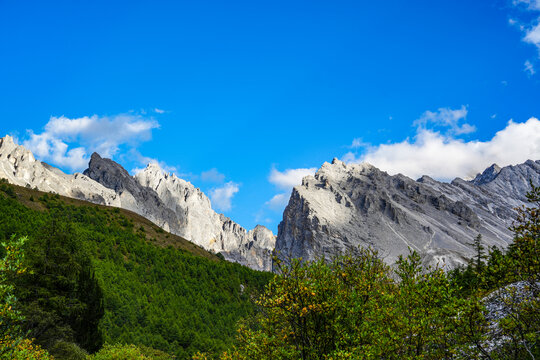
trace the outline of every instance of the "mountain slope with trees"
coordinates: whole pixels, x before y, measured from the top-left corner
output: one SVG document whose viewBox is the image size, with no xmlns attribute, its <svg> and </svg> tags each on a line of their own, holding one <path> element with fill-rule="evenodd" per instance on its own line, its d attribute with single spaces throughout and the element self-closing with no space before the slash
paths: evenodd
<svg viewBox="0 0 540 360">
<path fill-rule="evenodd" d="M 155 348 L 184 359 L 197 351 L 218 351 L 227 349 L 234 337 L 236 320 L 255 310 L 249 298 L 253 292 L 263 288 L 272 275 L 227 262 L 180 238 L 164 232 L 148 221 L 132 213 L 119 209 L 99 206 L 4 183 L 0 187 L 0 240 L 10 243 L 12 236 L 27 236 L 28 240 L 24 247 L 28 272 L 16 278 L 15 293 L 25 320 L 22 325 L 33 339 L 58 358 L 63 358 L 63 354 L 79 352 L 94 352 L 104 343 L 126 343 Z"/>
</svg>

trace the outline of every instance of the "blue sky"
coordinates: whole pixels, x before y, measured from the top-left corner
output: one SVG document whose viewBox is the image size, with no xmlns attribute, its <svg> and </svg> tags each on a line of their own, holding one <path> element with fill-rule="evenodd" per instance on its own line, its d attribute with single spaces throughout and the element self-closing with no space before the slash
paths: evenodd
<svg viewBox="0 0 540 360">
<path fill-rule="evenodd" d="M 540 0 L 522 1 L 190 1 L 0 1 L 0 129 L 32 149 L 38 158 L 61 167 L 65 172 L 81 171 L 93 150 L 118 161 L 132 172 L 155 160 L 165 168 L 192 182 L 212 197 L 214 207 L 249 229 L 259 222 L 275 231 L 292 186 L 334 156 L 350 162 L 369 161 L 391 173 L 401 172 L 413 177 L 426 173 L 443 180 L 472 175 L 494 162 L 505 165 L 540 157 L 540 83 Z"/>
</svg>

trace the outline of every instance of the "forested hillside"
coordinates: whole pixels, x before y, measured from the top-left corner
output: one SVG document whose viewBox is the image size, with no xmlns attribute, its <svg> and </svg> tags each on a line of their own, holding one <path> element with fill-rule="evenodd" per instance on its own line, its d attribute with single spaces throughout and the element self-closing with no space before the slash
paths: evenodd
<svg viewBox="0 0 540 360">
<path fill-rule="evenodd" d="M 540 354 L 540 187 L 532 186 L 527 196 L 530 206 L 519 208 L 513 227 L 514 240 L 508 249 L 486 248 L 479 234 L 473 244 L 477 255 L 465 266 L 446 273 L 441 266 L 425 269 L 417 252 L 400 257 L 395 266 L 388 266 L 374 249 L 364 248 L 328 259 L 324 257 L 308 262 L 298 259 L 276 260 L 277 274 L 260 273 L 222 260 L 162 231 L 136 215 L 116 209 L 104 208 L 5 184 L 0 184 L 0 231 L 4 254 L 0 254 L 0 357 L 9 354 L 18 359 L 51 359 L 45 350 L 58 359 L 108 360 L 113 359 L 223 359 L 343 360 L 348 359 L 538 359 Z"/>
<path fill-rule="evenodd" d="M 78 352 L 78 346 L 88 352 L 96 351 L 105 343 L 120 343 L 142 345 L 161 350 L 185 360 L 197 351 L 219 353 L 230 345 L 235 333 L 235 324 L 238 319 L 251 313 L 255 309 L 250 299 L 254 292 L 261 290 L 271 277 L 268 273 L 256 272 L 240 265 L 227 262 L 181 238 L 165 233 L 147 220 L 127 211 L 94 205 L 3 183 L 0 190 L 0 240 L 7 243 L 23 236 L 29 237 L 24 245 L 25 263 L 29 271 L 16 278 L 15 294 L 24 319 L 22 326 L 36 342 L 58 358 Z"/>
</svg>

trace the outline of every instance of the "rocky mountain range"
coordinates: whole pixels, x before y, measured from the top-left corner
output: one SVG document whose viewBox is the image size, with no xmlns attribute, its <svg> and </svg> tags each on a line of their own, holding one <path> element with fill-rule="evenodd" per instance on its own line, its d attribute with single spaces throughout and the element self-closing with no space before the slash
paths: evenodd
<svg viewBox="0 0 540 360">
<path fill-rule="evenodd" d="M 485 245 L 503 247 L 510 243 L 512 234 L 508 229 L 516 215 L 514 208 L 526 204 L 525 194 L 530 188 L 529 181 L 540 185 L 540 161 L 529 160 L 523 164 L 501 168 L 494 164 L 472 180 L 468 181 L 458 178 L 449 183 L 437 181 L 427 176 L 414 180 L 400 174 L 392 176 L 368 164 L 346 164 L 336 159 L 329 163 L 324 163 L 314 176 L 306 176 L 301 184 L 294 188 L 278 229 L 277 239 L 269 229 L 259 225 L 249 231 L 225 216 L 214 211 L 209 198 L 191 183 L 165 172 L 156 164 L 151 164 L 132 177 L 120 164 L 93 153 L 85 173 L 65 174 L 60 170 L 36 159 L 28 149 L 16 144 L 10 136 L 0 137 L 0 178 L 5 178 L 11 183 L 101 204 L 129 209 L 147 218 L 163 229 L 183 237 L 208 250 L 223 254 L 226 259 L 237 262 L 258 270 L 272 270 L 272 253 L 275 249 L 280 258 L 299 257 L 308 260 L 366 246 L 374 246 L 389 264 L 411 249 L 419 251 L 427 265 L 439 263 L 451 268 L 467 261 L 473 254 L 471 242 L 480 233 Z"/>
<path fill-rule="evenodd" d="M 540 161 L 529 160 L 523 164 L 501 168 L 494 164 L 470 182 L 458 178 L 449 183 L 439 182 L 427 176 L 414 180 L 400 174 L 392 176 L 368 164 L 346 164 L 334 158 L 333 163 L 324 163 L 314 176 L 305 177 L 301 185 L 294 187 L 278 231 L 276 250 L 280 258 L 299 257 L 308 260 L 324 255 L 328 258 L 337 253 L 361 247 L 374 246 L 390 265 L 402 254 L 408 254 L 409 248 L 420 252 L 426 264 L 439 264 L 450 269 L 464 262 L 474 254 L 471 244 L 477 235 L 481 234 L 484 245 L 504 248 L 512 241 L 512 234 L 508 229 L 516 215 L 514 208 L 526 204 L 525 194 L 530 188 L 529 180 L 536 185 L 540 184 Z"/>
<path fill-rule="evenodd" d="M 275 237 L 269 229 L 260 226 L 248 231 L 227 217 L 214 211 L 208 197 L 190 183 L 164 172 L 155 164 L 150 164 L 136 176 L 132 176 L 119 164 L 109 159 L 104 159 L 96 153 L 92 154 L 88 169 L 84 173 L 66 174 L 58 169 L 36 159 L 30 151 L 22 146 L 15 144 L 12 137 L 6 136 L 0 139 L 0 178 L 5 178 L 11 183 L 88 201 L 99 204 L 124 208 L 144 216 L 165 230 L 183 237 L 208 250 L 222 254 L 228 260 L 234 261 L 258 270 L 271 270 L 271 254 L 275 244 Z"/>
</svg>

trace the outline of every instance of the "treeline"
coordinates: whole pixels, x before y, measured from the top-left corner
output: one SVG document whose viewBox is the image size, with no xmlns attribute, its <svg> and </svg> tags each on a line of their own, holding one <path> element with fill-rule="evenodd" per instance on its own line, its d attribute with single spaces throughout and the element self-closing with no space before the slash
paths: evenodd
<svg viewBox="0 0 540 360">
<path fill-rule="evenodd" d="M 533 187 L 528 196 L 531 206 L 519 209 L 519 215 L 512 229 L 516 237 L 506 253 L 494 247 L 488 251 L 483 247 L 481 236 L 475 240 L 476 255 L 467 266 L 448 273 L 439 268 L 423 269 L 420 256 L 415 252 L 406 257 L 401 257 L 394 268 L 387 266 L 372 249 L 364 249 L 334 258 L 307 262 L 292 259 L 289 264 L 281 266 L 279 274 L 272 279 L 257 302 L 260 312 L 241 321 L 235 347 L 220 355 L 220 359 L 333 359 L 540 359 L 540 187 Z M 195 357 L 202 360 L 216 355 L 201 353 Z"/>
<path fill-rule="evenodd" d="M 6 244 L 1 250 L 0 259 L 5 256 L 7 246 L 22 237 L 28 237 L 23 247 L 25 272 L 15 272 L 11 280 L 14 285 L 13 293 L 21 320 L 19 324 L 24 335 L 58 359 L 85 358 L 87 353 L 93 353 L 106 344 L 134 344 L 147 353 L 157 354 L 155 348 L 179 359 L 189 359 L 197 351 L 219 353 L 230 347 L 235 334 L 235 322 L 255 311 L 255 307 L 251 300 L 253 294 L 263 289 L 272 275 L 259 272 L 209 256 L 205 258 L 171 246 L 156 246 L 160 241 L 148 237 L 148 227 L 140 225 L 117 209 L 70 205 L 57 195 L 42 194 L 2 183 L 0 187 L 0 240 Z M 119 351 L 110 345 L 106 351 Z"/>
<path fill-rule="evenodd" d="M 393 266 L 387 266 L 373 249 L 363 249 L 333 258 L 309 262 L 293 259 L 287 264 L 275 263 L 279 270 L 276 275 L 256 272 L 212 257 L 205 258 L 173 247 L 156 246 L 160 241 L 148 237 L 149 229 L 116 209 L 69 205 L 58 196 L 46 195 L 22 201 L 21 194 L 9 186 L 0 184 L 0 239 L 5 243 L 0 258 L 0 354 L 6 348 L 21 359 L 48 359 L 47 351 L 59 359 L 177 359 L 308 359 L 313 360 L 380 359 L 540 359 L 540 187 L 533 187 L 527 196 L 531 206 L 520 208 L 513 227 L 514 239 L 508 249 L 485 249 L 480 235 L 473 243 L 477 255 L 466 266 L 447 273 L 439 268 L 422 268 L 420 255 L 413 252 Z"/>
</svg>

